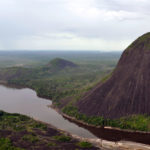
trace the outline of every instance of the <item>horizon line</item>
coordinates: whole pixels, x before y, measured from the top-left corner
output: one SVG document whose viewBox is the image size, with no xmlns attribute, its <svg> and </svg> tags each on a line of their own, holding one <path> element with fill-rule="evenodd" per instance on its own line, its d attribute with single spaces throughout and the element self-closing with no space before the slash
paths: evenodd
<svg viewBox="0 0 150 150">
<path fill-rule="evenodd" d="M 69 52 L 121 52 L 124 50 L 59 50 L 61 49 L 54 50 L 48 49 L 50 50 L 46 49 L 48 50 L 45 49 L 45 50 L 40 49 L 42 50 L 34 49 L 29 50 L 31 49 L 19 49 L 21 50 L 17 49 L 10 49 L 4 50 L 6 49 L 0 49 L 0 51 L 4 51 L 2 52 L 7 51 L 21 51 L 19 52 L 24 51 L 36 51 L 34 52 L 39 51 L 44 51 L 42 52 L 46 51 L 50 51 L 48 52 L 53 51 L 60 51 L 64 52 L 62 51 Z"/>
</svg>

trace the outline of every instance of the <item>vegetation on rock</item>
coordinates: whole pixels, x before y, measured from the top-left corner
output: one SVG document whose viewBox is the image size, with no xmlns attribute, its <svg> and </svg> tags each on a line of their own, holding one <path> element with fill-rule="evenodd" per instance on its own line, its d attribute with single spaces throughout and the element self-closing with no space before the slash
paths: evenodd
<svg viewBox="0 0 150 150">
<path fill-rule="evenodd" d="M 72 138 L 70 136 L 63 132 L 56 129 L 55 129 L 49 125 L 36 121 L 26 116 L 18 114 L 12 114 L 1 111 L 0 112 L 0 149 L 3 150 L 27 150 L 31 149 L 38 150 L 48 149 L 46 150 L 55 149 L 70 149 L 74 150 L 76 149 L 80 149 L 82 148 L 78 145 L 79 141 Z M 94 150 L 99 149 L 91 145 L 90 149 Z"/>
<path fill-rule="evenodd" d="M 99 126 L 103 127 L 106 126 L 116 127 L 122 129 L 129 129 L 137 131 L 146 131 L 150 132 L 150 116 L 146 115 L 133 115 L 126 117 L 122 117 L 118 119 L 105 119 L 104 117 L 98 116 L 88 116 L 79 112 L 77 108 L 73 106 L 67 106 L 63 108 L 63 113 L 64 113 L 70 116 L 74 117 L 78 120 L 82 121 L 90 125 Z"/>
</svg>

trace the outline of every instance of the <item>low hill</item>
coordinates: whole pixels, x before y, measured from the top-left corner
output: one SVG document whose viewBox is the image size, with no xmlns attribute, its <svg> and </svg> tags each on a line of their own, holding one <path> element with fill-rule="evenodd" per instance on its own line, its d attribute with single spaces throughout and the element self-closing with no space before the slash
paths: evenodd
<svg viewBox="0 0 150 150">
<path fill-rule="evenodd" d="M 77 67 L 77 65 L 69 61 L 63 59 L 57 58 L 55 59 L 54 59 L 47 64 L 46 67 L 32 68 L 17 67 L 1 68 L 0 71 L 0 80 L 21 80 L 34 79 L 38 78 L 42 76 L 51 76 L 53 72 L 54 75 L 58 74 L 58 70 L 59 71 L 63 69 L 68 67 L 73 68 Z M 46 72 L 50 70 L 52 72 Z"/>
<path fill-rule="evenodd" d="M 11 67 L 9 68 L 4 68 L 0 69 L 0 80 L 9 80 L 13 79 L 14 80 L 19 79 L 23 80 L 24 79 L 29 79 L 33 77 L 35 78 L 36 74 L 37 74 L 37 70 L 35 69 L 28 68 L 18 67 Z"/>
<path fill-rule="evenodd" d="M 89 116 L 102 116 L 106 118 L 119 118 L 123 116 L 127 116 L 135 114 L 146 114 L 150 115 L 150 59 L 150 33 L 146 33 L 133 42 L 123 53 L 116 68 L 107 80 L 100 83 L 83 97 L 78 103 L 78 107 L 80 112 L 85 114 Z"/>
<path fill-rule="evenodd" d="M 63 69 L 67 67 L 71 67 L 72 68 L 77 67 L 77 65 L 70 61 L 64 59 L 58 58 L 56 58 L 52 60 L 46 65 L 46 67 L 51 68 L 56 68 Z"/>
</svg>

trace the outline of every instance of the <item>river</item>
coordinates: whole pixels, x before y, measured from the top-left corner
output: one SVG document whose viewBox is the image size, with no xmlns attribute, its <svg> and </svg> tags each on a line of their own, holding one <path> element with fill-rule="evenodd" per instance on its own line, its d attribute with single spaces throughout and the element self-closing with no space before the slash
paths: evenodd
<svg viewBox="0 0 150 150">
<path fill-rule="evenodd" d="M 115 141 L 125 140 L 128 141 L 140 142 L 146 144 L 150 144 L 150 134 L 142 133 L 132 133 L 114 130 L 99 128 L 101 129 L 97 129 L 92 127 L 88 127 L 79 123 L 74 122 L 65 118 L 62 116 L 56 111 L 48 106 L 52 104 L 53 103 L 49 100 L 43 98 L 39 98 L 36 94 L 36 92 L 28 88 L 19 89 L 15 88 L 5 87 L 7 86 L 0 85 L 0 110 L 2 110 L 11 113 L 18 113 L 26 115 L 47 123 L 52 125 L 57 128 L 64 130 L 72 134 L 78 135 L 78 136 L 86 138 L 101 138 L 106 140 Z"/>
</svg>

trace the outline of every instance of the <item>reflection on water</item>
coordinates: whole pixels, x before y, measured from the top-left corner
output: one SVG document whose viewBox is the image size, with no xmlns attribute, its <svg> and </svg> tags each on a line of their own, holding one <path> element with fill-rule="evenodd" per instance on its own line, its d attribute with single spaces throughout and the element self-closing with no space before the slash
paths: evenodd
<svg viewBox="0 0 150 150">
<path fill-rule="evenodd" d="M 123 140 L 139 142 L 147 144 L 150 144 L 150 134 L 130 133 L 126 132 L 107 129 L 105 129 L 101 128 L 97 129 L 93 127 L 88 127 L 81 124 L 67 119 L 63 117 L 58 113 L 54 110 L 47 105 L 51 105 L 52 101 L 37 97 L 36 93 L 32 90 L 27 88 L 21 89 L 11 88 L 0 85 L 0 109 L 11 113 L 19 113 L 24 114 L 37 119 L 44 122 L 49 123 L 57 128 L 59 128 L 69 132 L 73 134 L 80 135 L 78 136 L 89 138 L 94 138 L 98 137 L 104 139 L 112 141 L 118 141 Z"/>
</svg>

